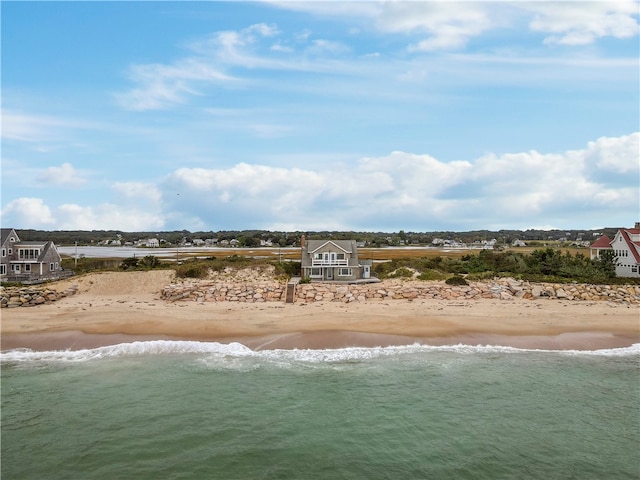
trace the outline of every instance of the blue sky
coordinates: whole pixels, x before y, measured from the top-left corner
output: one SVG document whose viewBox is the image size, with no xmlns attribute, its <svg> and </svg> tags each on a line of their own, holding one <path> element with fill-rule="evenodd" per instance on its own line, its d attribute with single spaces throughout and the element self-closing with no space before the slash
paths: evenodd
<svg viewBox="0 0 640 480">
<path fill-rule="evenodd" d="M 639 2 L 558 2 L 362 2 L 7 2 L 2 2 L 2 226 L 34 229 L 213 230 L 239 229 L 412 231 L 630 226 L 640 219 Z"/>
</svg>

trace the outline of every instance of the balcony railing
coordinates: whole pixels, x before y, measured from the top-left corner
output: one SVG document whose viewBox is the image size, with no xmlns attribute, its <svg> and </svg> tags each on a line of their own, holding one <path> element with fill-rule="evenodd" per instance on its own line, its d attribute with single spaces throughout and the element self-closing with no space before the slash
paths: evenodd
<svg viewBox="0 0 640 480">
<path fill-rule="evenodd" d="M 2 275 L 0 282 L 11 282 L 27 284 L 32 284 L 43 283 L 48 281 L 64 279 L 75 275 L 74 271 L 64 269 L 66 270 L 59 271 L 45 275 L 39 275 L 27 273 L 14 274 L 14 272 L 10 272 L 6 275 Z"/>
<path fill-rule="evenodd" d="M 312 266 L 348 266 L 348 259 L 313 259 L 312 262 Z"/>
</svg>

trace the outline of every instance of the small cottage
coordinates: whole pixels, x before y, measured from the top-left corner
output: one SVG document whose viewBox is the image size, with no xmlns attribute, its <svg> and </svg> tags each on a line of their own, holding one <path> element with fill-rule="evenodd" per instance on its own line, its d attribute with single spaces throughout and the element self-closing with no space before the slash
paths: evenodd
<svg viewBox="0 0 640 480">
<path fill-rule="evenodd" d="M 301 269 L 302 277 L 317 281 L 351 282 L 360 281 L 371 281 L 371 272 L 372 260 L 359 260 L 355 240 L 308 240 L 303 236 L 301 240 Z"/>
<path fill-rule="evenodd" d="M 36 283 L 63 278 L 73 275 L 73 271 L 63 270 L 61 264 L 61 258 L 55 245 L 52 241 L 21 241 L 15 230 L 11 228 L 1 228 L 1 237 L 0 276 L 0 282 L 7 282 Z"/>
</svg>

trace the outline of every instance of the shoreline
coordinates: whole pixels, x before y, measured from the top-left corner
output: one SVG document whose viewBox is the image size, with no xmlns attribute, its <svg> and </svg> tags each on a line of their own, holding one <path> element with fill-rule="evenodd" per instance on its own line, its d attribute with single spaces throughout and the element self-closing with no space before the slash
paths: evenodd
<svg viewBox="0 0 640 480">
<path fill-rule="evenodd" d="M 229 343 L 238 342 L 254 351 L 271 350 L 317 350 L 351 348 L 369 348 L 417 345 L 432 346 L 484 346 L 507 347 L 529 350 L 564 351 L 589 351 L 629 347 L 640 342 L 638 336 L 594 332 L 566 333 L 553 336 L 538 335 L 516 336 L 489 334 L 472 334 L 449 337 L 413 337 L 401 335 L 343 331 L 296 332 L 252 337 L 232 337 L 201 339 L 172 337 L 164 335 L 99 334 L 79 331 L 63 331 L 43 333 L 15 333 L 2 335 L 1 348 L 2 353 L 20 349 L 27 349 L 40 352 L 49 351 L 71 351 L 88 350 L 121 344 L 150 341 L 184 341 Z"/>
<path fill-rule="evenodd" d="M 1 309 L 0 346 L 2 350 L 28 348 L 37 350 L 90 348 L 142 340 L 180 340 L 228 343 L 239 342 L 252 349 L 315 349 L 423 344 L 428 345 L 490 345 L 532 349 L 565 350 L 593 350 L 627 347 L 640 342 L 640 305 L 606 301 L 577 301 L 552 299 L 480 299 L 474 300 L 406 299 L 343 303 L 327 301 L 286 303 L 282 302 L 253 303 L 184 301 L 168 302 L 160 298 L 160 289 L 172 279 L 170 271 L 94 274 L 53 285 L 58 289 L 77 284 L 77 293 L 52 303 L 29 307 Z"/>
</svg>

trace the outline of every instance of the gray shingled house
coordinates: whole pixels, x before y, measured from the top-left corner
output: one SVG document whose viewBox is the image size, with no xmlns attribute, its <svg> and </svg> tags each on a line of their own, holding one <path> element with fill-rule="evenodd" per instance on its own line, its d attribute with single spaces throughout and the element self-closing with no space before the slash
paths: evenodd
<svg viewBox="0 0 640 480">
<path fill-rule="evenodd" d="M 11 228 L 1 228 L 1 237 L 0 276 L 0 283 L 5 281 L 28 283 L 35 283 L 59 279 L 73 275 L 72 271 L 62 269 L 60 256 L 55 245 L 52 241 L 21 241 L 15 230 Z"/>
<path fill-rule="evenodd" d="M 303 235 L 301 242 L 301 270 L 302 277 L 317 281 L 323 281 L 350 282 L 371 280 L 372 260 L 359 260 L 355 240 L 306 240 Z"/>
</svg>

